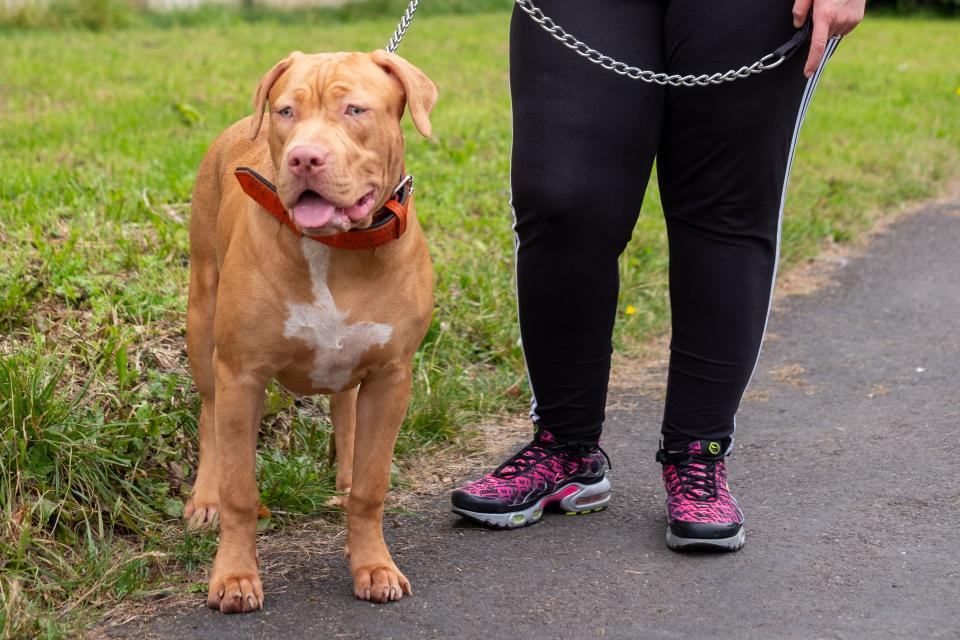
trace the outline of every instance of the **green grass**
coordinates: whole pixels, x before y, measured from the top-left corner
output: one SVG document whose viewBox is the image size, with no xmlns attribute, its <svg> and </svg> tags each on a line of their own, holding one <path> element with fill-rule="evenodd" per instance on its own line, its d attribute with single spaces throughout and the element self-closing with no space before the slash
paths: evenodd
<svg viewBox="0 0 960 640">
<path fill-rule="evenodd" d="M 248 113 L 250 95 L 261 74 L 288 51 L 380 48 L 395 24 L 393 19 L 327 25 L 205 20 L 190 28 L 139 27 L 109 32 L 0 32 L 0 320 L 0 637 L 67 636 L 100 606 L 172 586 L 177 589 L 212 557 L 213 537 L 186 535 L 177 518 L 194 467 L 197 403 L 185 365 L 183 338 L 186 284 L 188 200 L 199 158 L 220 129 Z M 408 126 L 408 166 L 417 176 L 418 208 L 438 271 L 434 325 L 416 359 L 416 390 L 398 448 L 399 455 L 459 439 L 481 418 L 524 405 L 525 381 L 516 330 L 508 184 L 510 125 L 507 83 L 507 14 L 433 17 L 423 11 L 401 51 L 437 81 L 442 96 L 434 117 L 435 141 L 424 141 Z M 952 62 L 959 24 L 945 21 L 876 19 L 868 22 L 844 44 L 826 74 L 801 137 L 784 227 L 784 260 L 789 266 L 814 255 L 824 242 L 853 240 L 882 213 L 941 191 L 960 167 L 960 72 Z M 333 485 L 328 459 L 330 431 L 321 400 L 299 402 L 275 386 L 269 390 L 259 464 L 264 502 L 290 517 L 317 515 Z M 623 283 L 616 338 L 623 349 L 662 331 L 667 320 L 665 239 L 655 180 L 621 269 Z"/>
<path fill-rule="evenodd" d="M 259 0 L 244 0 L 236 4 L 204 3 L 197 7 L 167 11 L 155 11 L 145 8 L 143 0 L 49 0 L 44 3 L 32 1 L 17 7 L 0 6 L 0 30 L 7 29 L 15 30 L 30 29 L 46 30 L 81 29 L 96 31 L 152 27 L 164 28 L 177 27 L 225 27 L 246 23 L 272 23 L 276 25 L 325 25 L 391 17 L 397 19 L 406 9 L 410 0 L 351 0 L 339 6 L 304 6 L 294 11 L 266 6 Z M 513 0 L 445 0 L 429 7 L 430 15 L 473 14 L 509 9 Z"/>
</svg>

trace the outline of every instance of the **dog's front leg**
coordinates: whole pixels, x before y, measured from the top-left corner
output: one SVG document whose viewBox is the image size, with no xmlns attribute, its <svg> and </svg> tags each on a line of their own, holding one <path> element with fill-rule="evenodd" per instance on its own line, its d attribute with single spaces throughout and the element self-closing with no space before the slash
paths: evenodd
<svg viewBox="0 0 960 640">
<path fill-rule="evenodd" d="M 330 412 L 335 434 L 336 468 L 335 488 L 339 495 L 330 499 L 327 504 L 331 506 L 346 506 L 348 502 L 348 495 L 352 487 L 354 447 L 356 426 L 357 388 L 333 394 L 330 399 Z"/>
<path fill-rule="evenodd" d="M 255 468 L 256 441 L 263 408 L 266 381 L 250 372 L 232 368 L 215 357 L 216 382 L 215 405 L 217 460 L 221 534 L 209 585 L 207 605 L 224 613 L 249 612 L 263 607 L 263 588 L 259 577 L 256 550 L 256 529 L 259 500 Z"/>
<path fill-rule="evenodd" d="M 400 599 L 403 593 L 412 593 L 410 583 L 395 565 L 383 538 L 382 523 L 385 496 L 389 485 L 392 456 L 399 429 L 407 408 L 411 385 L 410 365 L 392 363 L 372 374 L 361 384 L 358 397 L 354 457 L 353 484 L 347 508 L 348 520 L 347 542 L 356 598 L 381 602 Z"/>
</svg>

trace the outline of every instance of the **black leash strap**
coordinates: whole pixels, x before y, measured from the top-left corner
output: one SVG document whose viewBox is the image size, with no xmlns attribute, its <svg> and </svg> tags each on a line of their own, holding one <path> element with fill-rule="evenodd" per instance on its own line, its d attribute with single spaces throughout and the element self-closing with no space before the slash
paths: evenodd
<svg viewBox="0 0 960 640">
<path fill-rule="evenodd" d="M 780 57 L 784 61 L 793 56 L 810 38 L 812 31 L 812 18 L 808 16 L 802 27 L 796 31 L 794 35 L 789 40 L 776 50 L 772 52 L 772 55 Z"/>
</svg>

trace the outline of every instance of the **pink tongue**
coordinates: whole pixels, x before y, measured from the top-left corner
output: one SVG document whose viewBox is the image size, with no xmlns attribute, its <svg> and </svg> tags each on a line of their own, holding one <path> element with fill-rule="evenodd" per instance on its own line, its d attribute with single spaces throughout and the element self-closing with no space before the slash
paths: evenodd
<svg viewBox="0 0 960 640">
<path fill-rule="evenodd" d="M 350 207 L 346 210 L 346 214 L 351 221 L 356 222 L 366 217 L 370 212 L 374 203 L 372 192 L 365 196 L 356 204 Z"/>
<path fill-rule="evenodd" d="M 335 206 L 317 194 L 312 192 L 306 192 L 299 199 L 293 208 L 293 217 L 295 222 L 300 226 L 306 228 L 317 228 L 326 225 L 333 217 L 336 210 Z"/>
</svg>

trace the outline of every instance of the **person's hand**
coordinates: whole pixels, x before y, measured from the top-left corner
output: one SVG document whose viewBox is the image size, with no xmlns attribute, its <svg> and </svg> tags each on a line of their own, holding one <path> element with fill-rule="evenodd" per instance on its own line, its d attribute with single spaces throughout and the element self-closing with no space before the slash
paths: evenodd
<svg viewBox="0 0 960 640">
<path fill-rule="evenodd" d="M 828 40 L 834 36 L 844 36 L 853 30 L 863 19 L 866 0 L 795 0 L 792 12 L 795 27 L 800 29 L 812 7 L 813 28 L 809 53 L 804 70 L 805 76 L 809 78 L 815 71 L 824 53 Z"/>
</svg>

